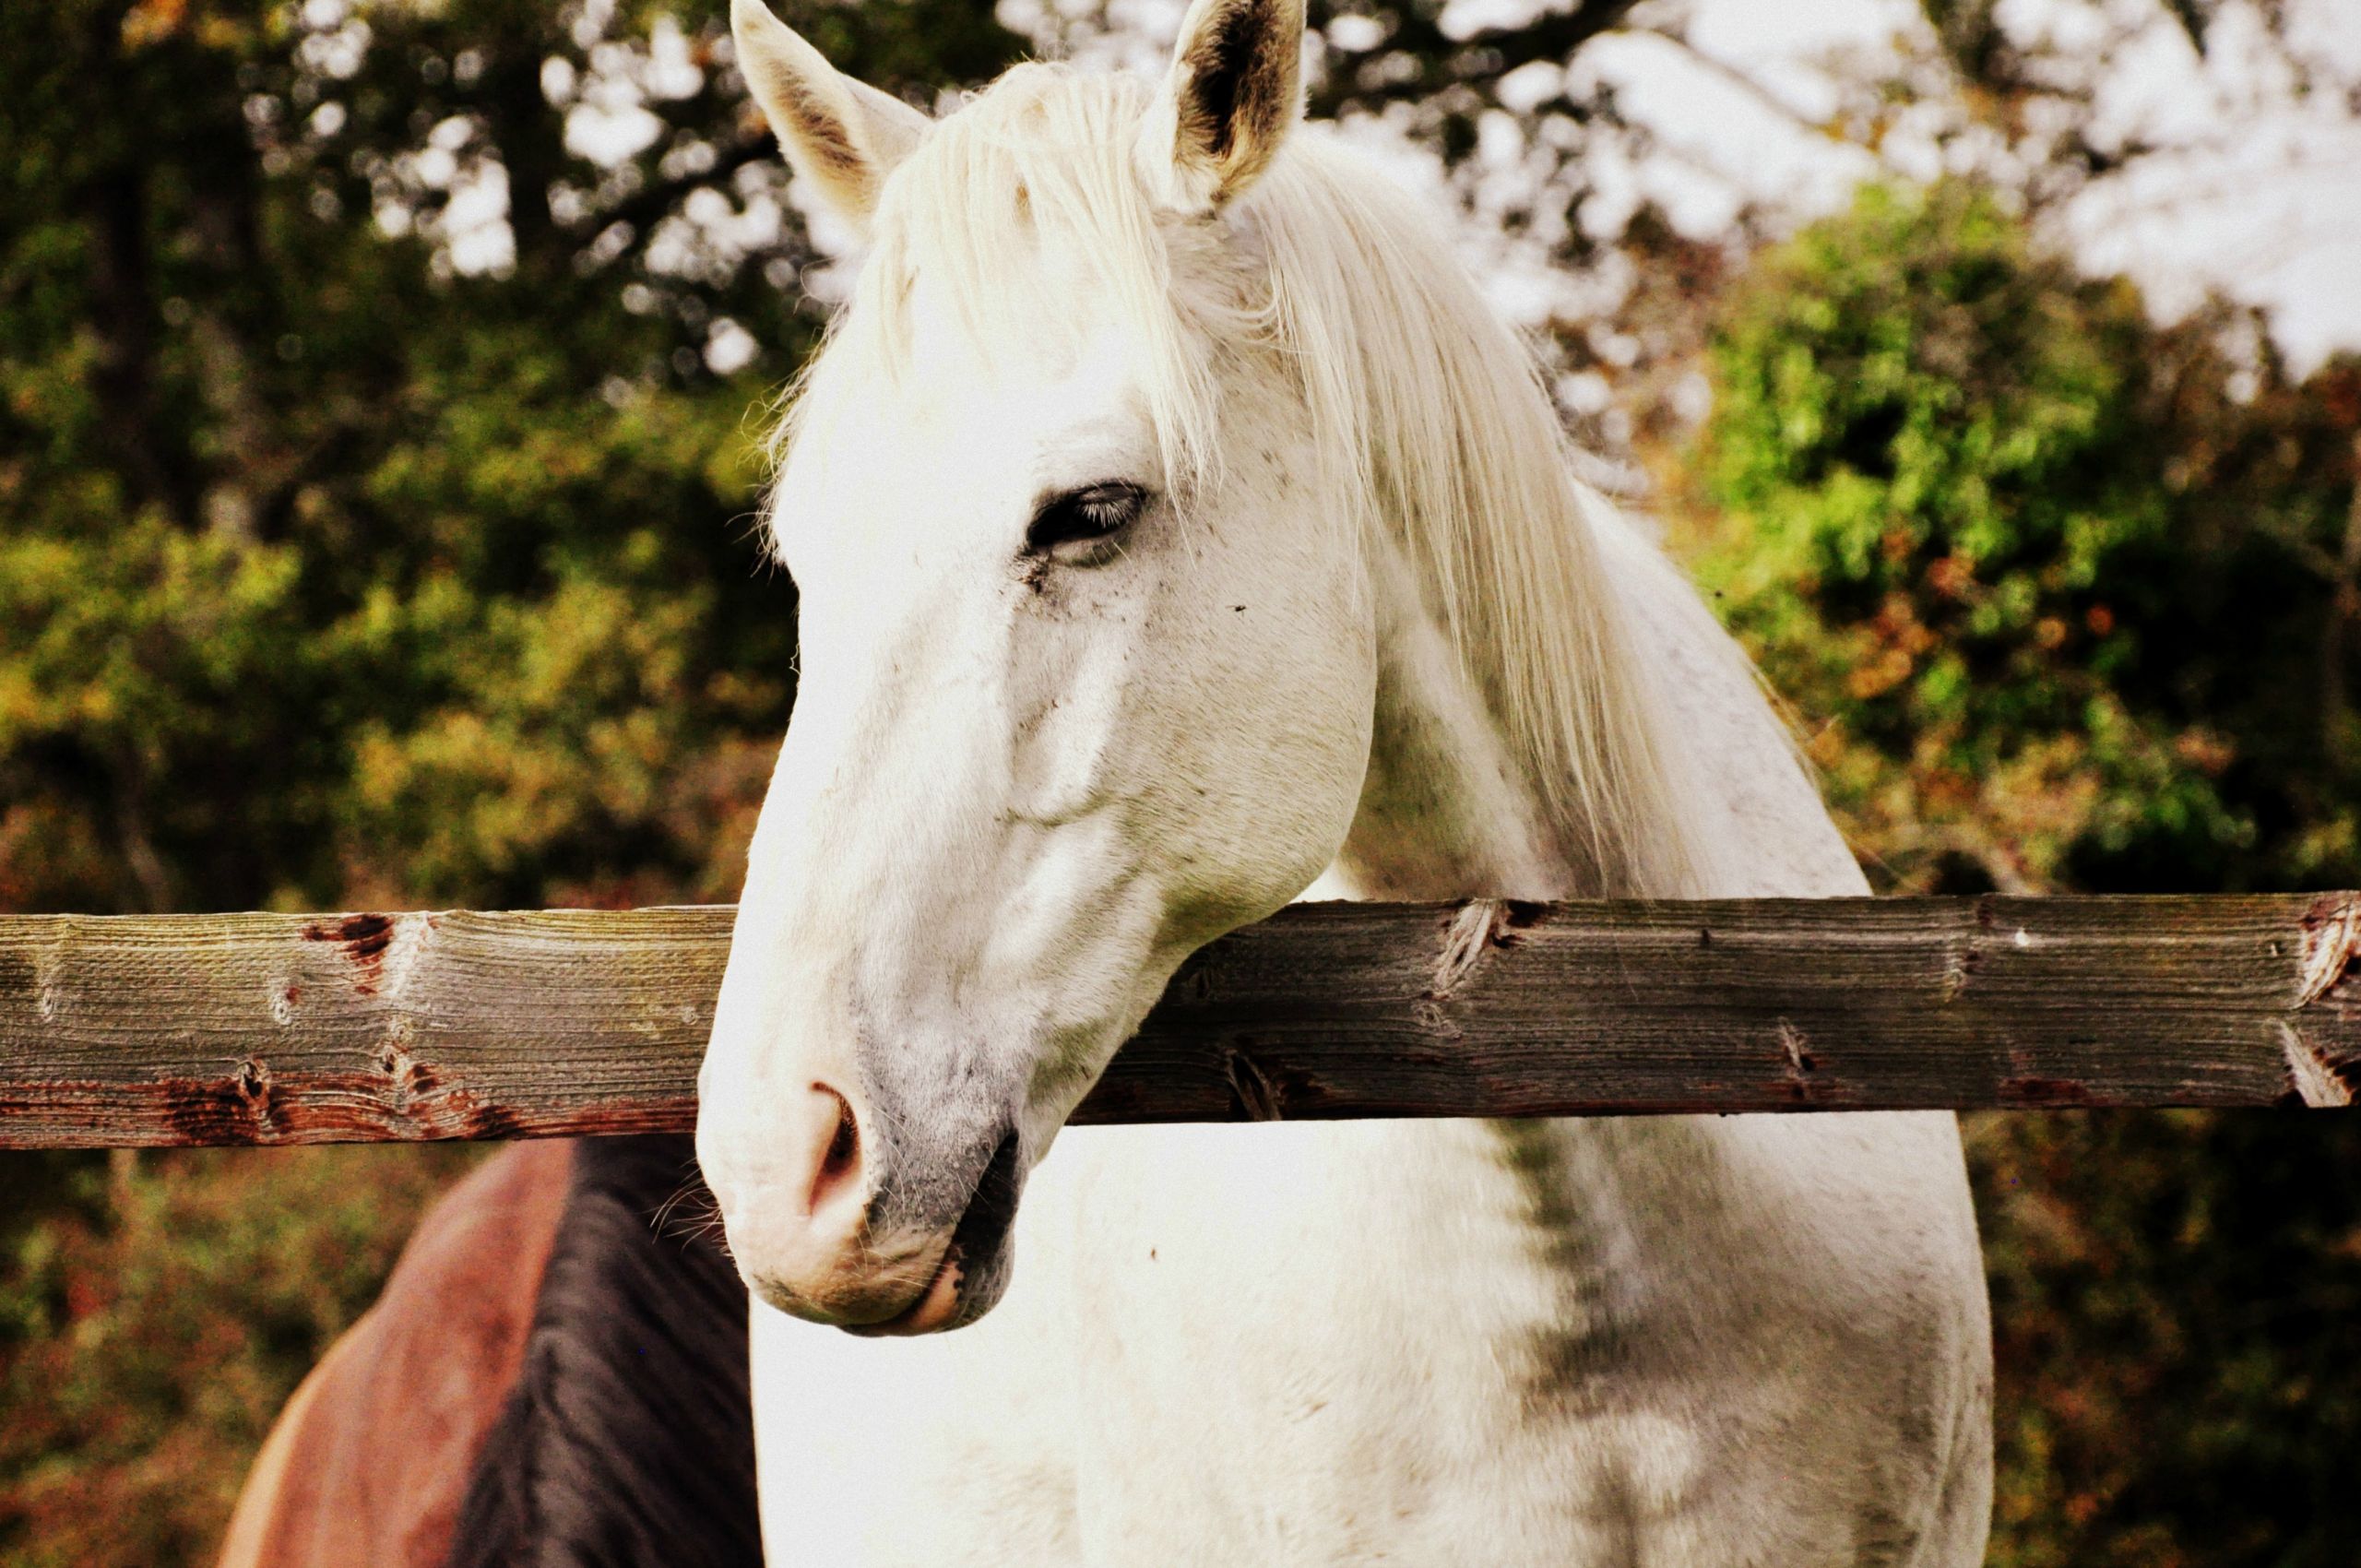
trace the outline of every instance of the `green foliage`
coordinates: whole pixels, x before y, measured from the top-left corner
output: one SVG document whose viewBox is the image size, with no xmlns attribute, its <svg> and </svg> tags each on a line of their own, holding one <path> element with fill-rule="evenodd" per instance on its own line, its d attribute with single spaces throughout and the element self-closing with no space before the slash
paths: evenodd
<svg viewBox="0 0 2361 1568">
<path fill-rule="evenodd" d="M 0 16 L 0 907 L 107 909 L 416 901 L 516 903 L 727 896 L 791 689 L 791 598 L 748 537 L 758 474 L 747 410 L 792 369 L 818 325 L 788 287 L 814 255 L 781 206 L 784 174 L 728 66 L 724 10 L 468 0 L 424 7 L 264 5 L 255 0 L 67 0 Z M 989 76 L 1019 43 L 966 0 L 893 0 L 806 18 L 840 60 L 892 87 Z M 594 77 L 633 100 L 645 146 L 596 163 L 567 142 L 568 114 Z M 465 210 L 503 188 L 507 220 L 486 230 Z"/>
<path fill-rule="evenodd" d="M 1921 193 L 1869 188 L 1848 216 L 1814 226 L 1764 259 L 1724 312 L 1715 348 L 1721 391 L 1698 479 L 1706 503 L 1731 517 L 1704 566 L 1775 681 L 1821 730 L 1813 747 L 1857 837 L 1901 888 L 2194 888 L 2350 885 L 2361 873 L 2355 813 L 2361 765 L 2346 689 L 2355 677 L 2353 429 L 2361 370 L 2340 364 L 2290 386 L 2271 362 L 2243 373 L 2225 356 L 2218 317 L 2160 331 L 2126 284 L 2080 280 L 1987 195 L 1957 184 Z"/>
<path fill-rule="evenodd" d="M 2229 887 L 2355 882 L 2356 762 L 2349 706 L 2361 524 L 2353 492 L 2361 376 L 2349 363 L 2291 385 L 2267 359 L 2245 376 L 2225 357 L 2221 317 L 2160 330 L 2124 285 L 2079 279 L 1987 195 L 1957 184 L 1921 193 L 1878 189 L 1760 261 L 1718 315 L 1719 398 L 1692 472 L 1703 569 L 1729 617 L 1797 706 L 1851 837 L 1890 883 L 1906 889 Z M 1999 1467 L 1992 1562 L 1999 1568 L 2329 1568 L 2353 1559 L 2344 1499 L 2361 1442 L 2361 1382 L 2349 1326 L 2361 1302 L 2361 1123 L 2331 1115 L 2088 1113 L 1974 1118 L 1969 1144 L 1994 1294 Z"/>
<path fill-rule="evenodd" d="M 23 1568 L 210 1562 L 243 1470 L 294 1384 L 373 1299 L 409 1229 L 433 1192 L 474 1162 L 481 1151 L 456 1146 L 9 1157 L 13 1212 L 0 1213 L 0 1560 Z"/>
<path fill-rule="evenodd" d="M 378 885 L 378 901 L 405 895 L 520 903 L 730 897 L 750 811 L 784 717 L 792 645 L 786 586 L 758 569 L 740 519 L 753 503 L 753 470 L 742 430 L 748 386 L 665 392 L 634 386 L 611 404 L 579 391 L 590 375 L 529 343 L 530 329 L 470 335 L 467 362 L 422 375 L 420 424 L 352 481 L 357 510 L 406 523 L 370 555 L 374 570 L 317 644 L 321 661 L 357 679 L 334 716 L 348 745 L 333 815 L 347 885 Z M 398 868 L 374 865 L 351 845 L 400 845 Z"/>
</svg>

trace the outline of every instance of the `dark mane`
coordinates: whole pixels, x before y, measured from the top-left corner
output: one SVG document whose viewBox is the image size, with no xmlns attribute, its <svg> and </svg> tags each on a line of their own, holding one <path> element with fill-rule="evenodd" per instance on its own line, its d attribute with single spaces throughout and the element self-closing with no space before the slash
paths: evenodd
<svg viewBox="0 0 2361 1568">
<path fill-rule="evenodd" d="M 692 1140 L 683 1134 L 583 1140 L 516 1384 L 480 1454 L 453 1539 L 448 1568 L 761 1568 L 747 1348 L 747 1297 L 730 1263 L 710 1237 L 663 1234 L 653 1218 L 696 1175 Z"/>
</svg>

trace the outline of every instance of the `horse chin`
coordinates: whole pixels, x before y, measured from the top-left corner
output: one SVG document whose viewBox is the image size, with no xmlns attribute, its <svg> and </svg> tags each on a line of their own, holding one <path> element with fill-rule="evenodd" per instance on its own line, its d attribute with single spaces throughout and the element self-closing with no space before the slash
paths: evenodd
<svg viewBox="0 0 2361 1568">
<path fill-rule="evenodd" d="M 1014 1271 L 1014 1218 L 1024 1179 L 1016 1139 L 1013 1134 L 1001 1144 L 977 1192 L 954 1231 L 933 1277 L 907 1309 L 884 1322 L 844 1324 L 848 1332 L 865 1336 L 904 1336 L 949 1331 L 975 1323 L 997 1305 L 1005 1294 Z"/>
<path fill-rule="evenodd" d="M 856 1328 L 897 1322 L 911 1316 L 948 1272 L 948 1246 L 929 1254 L 921 1253 L 869 1278 L 856 1281 L 836 1280 L 817 1289 L 793 1287 L 779 1277 L 755 1270 L 744 1271 L 742 1276 L 755 1298 L 786 1315 L 822 1324 Z"/>
<path fill-rule="evenodd" d="M 935 1277 L 908 1309 L 884 1322 L 841 1324 L 846 1333 L 864 1337 L 903 1337 L 946 1332 L 967 1326 L 988 1313 L 1004 1296 L 1011 1275 L 1012 1251 L 1004 1235 L 987 1249 L 979 1265 L 971 1265 L 956 1241 L 946 1253 Z"/>
<path fill-rule="evenodd" d="M 962 1267 L 955 1254 L 947 1251 L 934 1277 L 909 1307 L 887 1320 L 868 1324 L 848 1323 L 842 1325 L 846 1333 L 864 1337 L 908 1336 L 938 1332 L 950 1326 L 960 1312 Z"/>
</svg>

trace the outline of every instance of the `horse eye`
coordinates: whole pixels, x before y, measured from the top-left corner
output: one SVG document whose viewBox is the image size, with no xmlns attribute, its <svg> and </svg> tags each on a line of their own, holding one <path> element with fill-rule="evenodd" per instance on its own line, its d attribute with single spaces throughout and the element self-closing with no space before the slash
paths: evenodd
<svg viewBox="0 0 2361 1568">
<path fill-rule="evenodd" d="M 1149 493 L 1143 487 L 1124 481 L 1109 481 L 1086 486 L 1053 496 L 1038 507 L 1026 531 L 1026 547 L 1028 553 L 1049 553 L 1062 546 L 1089 543 L 1107 539 L 1130 525 L 1145 509 Z"/>
</svg>

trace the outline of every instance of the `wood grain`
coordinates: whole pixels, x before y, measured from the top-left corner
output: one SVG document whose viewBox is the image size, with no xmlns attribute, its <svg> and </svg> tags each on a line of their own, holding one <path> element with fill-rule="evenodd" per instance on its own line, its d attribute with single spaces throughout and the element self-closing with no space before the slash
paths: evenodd
<svg viewBox="0 0 2361 1568">
<path fill-rule="evenodd" d="M 1298 906 L 1200 952 L 1075 1116 L 1085 1122 L 2011 1107 L 2346 1105 L 2361 1083 L 2361 897 L 2332 894 L 2206 897 Z M 727 949 L 730 909 L 0 918 L 0 1148 L 511 1137 L 692 1126 L 695 1075 Z"/>
</svg>

